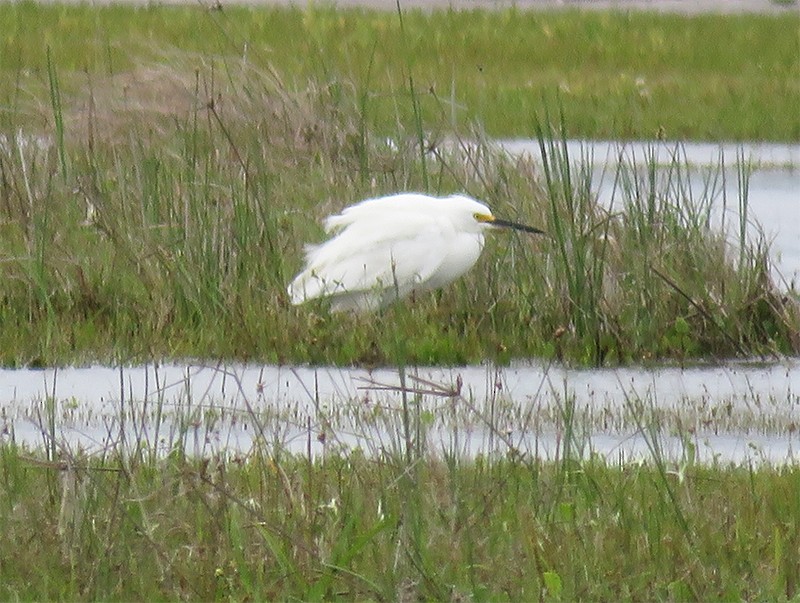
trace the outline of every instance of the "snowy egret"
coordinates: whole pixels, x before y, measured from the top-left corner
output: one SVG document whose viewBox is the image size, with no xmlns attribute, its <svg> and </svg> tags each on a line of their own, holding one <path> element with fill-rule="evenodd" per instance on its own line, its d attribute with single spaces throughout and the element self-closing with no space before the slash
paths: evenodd
<svg viewBox="0 0 800 603">
<path fill-rule="evenodd" d="M 321 297 L 330 298 L 332 312 L 347 310 L 373 311 L 406 296 L 442 287 L 464 274 L 477 262 L 484 245 L 484 231 L 490 228 L 504 227 L 531 233 L 544 233 L 536 228 L 497 218 L 486 205 L 466 196 L 458 195 L 440 198 L 414 193 L 403 193 L 366 200 L 346 208 L 338 215 L 329 216 L 324 223 L 325 232 L 334 236 L 320 245 L 307 245 L 305 249 L 306 265 L 287 288 L 293 305 Z"/>
</svg>

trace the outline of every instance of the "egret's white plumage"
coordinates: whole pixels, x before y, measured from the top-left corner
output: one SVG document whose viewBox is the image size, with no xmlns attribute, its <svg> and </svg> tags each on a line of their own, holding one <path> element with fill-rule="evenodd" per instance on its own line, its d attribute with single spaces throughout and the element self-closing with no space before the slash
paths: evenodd
<svg viewBox="0 0 800 603">
<path fill-rule="evenodd" d="M 352 310 L 371 311 L 411 294 L 427 291 L 444 286 L 465 273 L 475 264 L 484 246 L 484 231 L 493 226 L 503 226 L 531 232 L 543 232 L 537 229 L 495 218 L 487 206 L 462 194 L 440 198 L 414 193 L 403 193 L 363 201 L 327 218 L 324 224 L 325 231 L 334 236 L 322 244 L 305 246 L 306 265 L 287 288 L 293 304 L 299 304 L 318 297 L 330 297 L 332 311 Z"/>
</svg>

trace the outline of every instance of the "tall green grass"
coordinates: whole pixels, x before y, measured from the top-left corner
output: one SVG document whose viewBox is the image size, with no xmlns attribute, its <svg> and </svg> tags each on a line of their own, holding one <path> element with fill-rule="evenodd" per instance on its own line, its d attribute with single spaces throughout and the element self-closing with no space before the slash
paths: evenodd
<svg viewBox="0 0 800 603">
<path fill-rule="evenodd" d="M 475 129 L 447 139 L 425 138 L 418 122 L 408 130 L 399 121 L 388 142 L 365 127 L 363 96 L 346 82 L 309 81 L 303 90 L 289 90 L 279 73 L 255 69 L 247 60 L 171 56 L 168 61 L 139 70 L 125 89 L 115 77 L 94 84 L 81 96 L 66 98 L 57 74 L 52 74 L 53 110 L 63 125 L 63 145 L 45 132 L 37 139 L 10 124 L 4 131 L 0 159 L 4 190 L 0 271 L 6 284 L 0 309 L 0 353 L 6 365 L 195 356 L 323 363 L 454 363 L 535 355 L 593 364 L 639 361 L 656 357 L 689 358 L 786 353 L 797 349 L 798 320 L 795 293 L 781 294 L 771 281 L 767 243 L 761 240 L 729 240 L 708 217 L 720 194 L 711 177 L 703 191 L 694 190 L 678 149 L 673 163 L 657 171 L 654 158 L 622 163 L 614 175 L 616 208 L 612 214 L 600 205 L 588 163 L 567 155 L 563 141 L 569 116 L 554 120 L 543 110 L 538 118 L 544 163 L 503 156 Z M 321 239 L 320 218 L 356 200 L 399 190 L 421 190 L 438 195 L 462 190 L 489 203 L 496 212 L 543 227 L 552 237 L 493 236 L 482 259 L 469 276 L 443 291 L 388 310 L 375 318 L 328 314 L 324 303 L 290 307 L 284 288 L 300 265 L 302 243 Z M 745 221 L 747 166 L 739 165 L 740 205 Z"/>
<path fill-rule="evenodd" d="M 423 460 L 415 465 L 415 481 L 404 479 L 409 465 L 388 453 L 379 459 L 331 454 L 315 460 L 283 456 L 279 460 L 256 450 L 243 457 L 190 460 L 177 453 L 157 462 L 131 462 L 111 452 L 102 459 L 76 456 L 60 464 L 41 461 L 10 445 L 0 446 L 0 565 L 3 571 L 0 594 L 3 599 L 338 599 L 603 599 L 795 600 L 798 595 L 798 473 L 796 468 L 690 467 L 679 478 L 650 463 L 622 467 L 594 459 L 542 465 L 511 458 L 468 462 Z"/>
</svg>

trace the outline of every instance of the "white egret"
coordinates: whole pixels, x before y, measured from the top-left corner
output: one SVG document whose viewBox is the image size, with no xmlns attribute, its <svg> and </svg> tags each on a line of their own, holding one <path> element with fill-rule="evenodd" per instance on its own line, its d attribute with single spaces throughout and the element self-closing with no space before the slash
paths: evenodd
<svg viewBox="0 0 800 603">
<path fill-rule="evenodd" d="M 330 299 L 332 312 L 347 310 L 373 311 L 408 295 L 432 290 L 446 285 L 465 273 L 477 262 L 484 245 L 484 233 L 487 229 L 503 227 L 531 233 L 544 233 L 536 228 L 497 218 L 486 205 L 461 194 L 439 198 L 416 193 L 403 193 L 366 200 L 346 208 L 338 215 L 329 216 L 324 223 L 325 232 L 334 236 L 322 244 L 305 246 L 305 266 L 288 287 L 288 292 L 293 304 L 300 304 L 312 299 L 326 297 Z"/>
</svg>

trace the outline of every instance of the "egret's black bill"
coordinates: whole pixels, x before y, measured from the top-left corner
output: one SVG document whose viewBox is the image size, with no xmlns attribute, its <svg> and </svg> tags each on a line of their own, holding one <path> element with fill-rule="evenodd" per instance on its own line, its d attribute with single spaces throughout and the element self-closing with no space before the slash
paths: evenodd
<svg viewBox="0 0 800 603">
<path fill-rule="evenodd" d="M 525 232 L 537 234 L 547 234 L 543 230 L 530 226 L 506 220 L 496 218 L 491 221 L 492 226 L 503 227 Z"/>
</svg>

